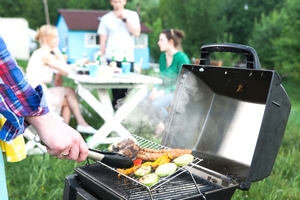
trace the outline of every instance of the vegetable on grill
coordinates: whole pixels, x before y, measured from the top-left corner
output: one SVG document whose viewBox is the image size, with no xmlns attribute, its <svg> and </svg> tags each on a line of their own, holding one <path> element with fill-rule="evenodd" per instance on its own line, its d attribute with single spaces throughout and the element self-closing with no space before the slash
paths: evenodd
<svg viewBox="0 0 300 200">
<path fill-rule="evenodd" d="M 133 161 L 134 165 L 137 166 L 141 165 L 143 161 L 143 160 L 138 158 L 134 160 Z"/>
<path fill-rule="evenodd" d="M 140 182 L 145 185 L 150 187 L 151 186 L 152 186 L 158 182 L 159 180 L 159 176 L 155 173 L 151 173 L 149 174 L 148 174 L 140 178 L 139 181 Z"/>
<path fill-rule="evenodd" d="M 140 165 L 138 166 L 134 166 L 130 168 L 124 169 L 117 168 L 117 170 L 120 174 L 121 173 L 125 175 L 129 175 L 133 173 L 139 168 L 142 166 Z"/>
<path fill-rule="evenodd" d="M 156 174 L 161 177 L 168 176 L 175 172 L 177 168 L 177 165 L 174 163 L 167 163 L 165 164 L 164 164 L 158 167 L 155 171 Z"/>
<path fill-rule="evenodd" d="M 141 167 L 136 170 L 135 169 L 134 175 L 137 177 L 141 177 L 150 173 L 152 169 L 151 166 L 141 166 Z"/>
<path fill-rule="evenodd" d="M 174 163 L 178 166 L 183 166 L 187 165 L 191 162 L 193 161 L 194 157 L 192 154 L 186 154 L 182 155 L 179 157 L 173 160 Z"/>
</svg>

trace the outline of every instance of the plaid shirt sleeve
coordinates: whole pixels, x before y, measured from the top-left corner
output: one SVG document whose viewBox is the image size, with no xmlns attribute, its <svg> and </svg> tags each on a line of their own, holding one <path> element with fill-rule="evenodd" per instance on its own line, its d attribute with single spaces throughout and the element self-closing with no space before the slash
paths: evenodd
<svg viewBox="0 0 300 200">
<path fill-rule="evenodd" d="M 8 50 L 6 45 L 2 37 L 0 35 L 0 113 L 7 119 L 0 131 L 0 139 L 5 141 L 9 141 L 13 139 L 24 132 L 25 128 L 29 125 L 25 120 L 25 117 L 30 116 L 39 116 L 48 113 L 49 111 L 47 104 L 45 100 L 41 85 L 35 88 L 31 87 L 24 75 L 24 74 Z"/>
</svg>

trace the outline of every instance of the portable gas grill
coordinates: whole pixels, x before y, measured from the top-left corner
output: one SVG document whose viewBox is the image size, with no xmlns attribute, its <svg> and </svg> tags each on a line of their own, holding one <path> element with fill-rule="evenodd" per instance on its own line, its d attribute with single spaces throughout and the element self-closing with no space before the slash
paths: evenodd
<svg viewBox="0 0 300 200">
<path fill-rule="evenodd" d="M 100 162 L 81 167 L 75 168 L 76 174 L 67 176 L 65 181 L 64 200 L 85 199 L 167 199 L 205 199 L 218 200 L 231 199 L 236 189 L 249 190 L 251 183 L 265 178 L 270 175 L 280 146 L 287 122 L 291 107 L 289 99 L 282 85 L 280 76 L 274 70 L 261 70 L 259 60 L 255 50 L 247 45 L 227 44 L 209 44 L 201 47 L 201 59 L 199 65 L 183 65 L 176 87 L 169 113 L 169 117 L 161 145 L 135 135 L 136 143 L 142 147 L 155 149 L 170 148 L 180 148 L 193 149 L 194 161 L 187 166 L 179 168 L 175 173 L 165 178 L 161 178 L 159 182 L 153 186 L 147 187 L 137 181 L 134 176 L 121 175 L 118 179 L 118 171 Z M 216 67 L 210 66 L 210 55 L 214 52 L 230 52 L 242 54 L 247 58 L 246 64 L 247 68 Z"/>
</svg>

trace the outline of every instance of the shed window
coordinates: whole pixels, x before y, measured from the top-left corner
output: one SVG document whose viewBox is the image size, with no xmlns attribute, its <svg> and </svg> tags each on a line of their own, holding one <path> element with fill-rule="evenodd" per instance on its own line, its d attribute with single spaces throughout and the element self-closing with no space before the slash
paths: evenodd
<svg viewBox="0 0 300 200">
<path fill-rule="evenodd" d="M 85 45 L 86 47 L 90 47 L 94 48 L 95 47 L 99 47 L 100 44 L 99 35 L 94 33 L 86 33 L 85 36 Z"/>
<path fill-rule="evenodd" d="M 141 33 L 139 37 L 135 37 L 135 47 L 138 48 L 146 48 L 148 45 L 148 35 L 144 33 Z"/>
</svg>

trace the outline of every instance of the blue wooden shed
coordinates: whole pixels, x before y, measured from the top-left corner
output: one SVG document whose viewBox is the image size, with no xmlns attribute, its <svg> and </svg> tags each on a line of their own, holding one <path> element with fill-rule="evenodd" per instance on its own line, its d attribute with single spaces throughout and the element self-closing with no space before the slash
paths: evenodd
<svg viewBox="0 0 300 200">
<path fill-rule="evenodd" d="M 86 57 L 90 60 L 94 60 L 97 52 L 100 48 L 99 41 L 100 43 L 99 36 L 97 33 L 98 26 L 102 16 L 110 11 L 104 10 L 89 10 L 67 9 L 60 9 L 58 15 L 56 26 L 58 30 L 60 41 L 59 47 L 62 52 L 65 48 L 67 56 L 67 61 L 70 63 L 74 63 L 79 58 Z M 148 34 L 151 30 L 148 28 L 141 22 L 141 35 L 135 39 L 135 62 L 138 63 L 142 62 L 142 69 L 148 69 L 150 60 L 149 50 L 148 43 Z"/>
</svg>

